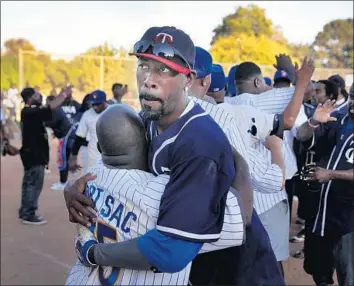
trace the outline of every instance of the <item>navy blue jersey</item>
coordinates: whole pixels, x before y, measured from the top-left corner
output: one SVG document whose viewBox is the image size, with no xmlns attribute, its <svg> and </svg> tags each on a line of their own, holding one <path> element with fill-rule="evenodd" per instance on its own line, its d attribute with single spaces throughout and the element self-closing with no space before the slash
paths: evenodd
<svg viewBox="0 0 354 286">
<path fill-rule="evenodd" d="M 149 170 L 156 175 L 161 174 L 167 174 L 171 176 L 161 200 L 159 216 L 156 229 L 173 237 L 177 237 L 192 241 L 209 242 L 218 240 L 222 229 L 227 193 L 235 175 L 234 160 L 230 144 L 223 131 L 211 117 L 197 104 L 190 101 L 183 115 L 165 131 L 159 135 L 154 121 L 145 121 L 146 128 L 150 144 L 149 151 Z"/>
<path fill-rule="evenodd" d="M 325 124 L 321 124 L 315 131 L 311 144 L 315 147 L 317 161 L 317 165 L 330 170 L 349 170 L 354 168 L 353 162 L 354 138 L 354 124 L 352 119 L 348 115 L 336 114 L 337 121 Z M 314 232 L 324 235 L 332 233 L 336 233 L 342 235 L 354 230 L 354 182 L 343 180 L 332 180 L 327 183 L 322 184 L 320 202 L 313 229 Z"/>
<path fill-rule="evenodd" d="M 52 111 L 52 120 L 47 122 L 45 122 L 45 126 L 50 128 L 53 130 L 54 136 L 60 139 L 66 136 L 66 135 L 70 129 L 71 125 L 71 124 L 63 110 L 60 108 L 58 108 Z"/>
</svg>

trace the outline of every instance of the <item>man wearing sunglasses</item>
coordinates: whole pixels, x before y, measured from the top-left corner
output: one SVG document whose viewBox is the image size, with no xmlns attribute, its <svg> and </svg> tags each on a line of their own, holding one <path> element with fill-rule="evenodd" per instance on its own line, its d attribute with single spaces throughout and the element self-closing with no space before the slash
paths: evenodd
<svg viewBox="0 0 354 286">
<path fill-rule="evenodd" d="M 211 117 L 196 103 L 188 98 L 188 90 L 192 84 L 195 74 L 192 69 L 195 59 L 195 51 L 193 42 L 183 31 L 168 27 L 155 27 L 149 29 L 135 46 L 132 54 L 138 57 L 137 81 L 142 110 L 141 115 L 144 121 L 149 141 L 149 171 L 156 175 L 165 174 L 171 175 L 162 198 L 156 228 L 135 240 L 125 242 L 122 249 L 131 251 L 131 256 L 139 254 L 145 267 L 154 271 L 163 270 L 164 272 L 175 271 L 188 265 L 198 253 L 203 243 L 217 241 L 220 235 L 225 206 L 225 196 L 235 175 L 233 155 L 230 145 L 223 131 Z M 77 206 L 85 200 L 79 198 L 83 183 L 67 185 L 65 196 L 70 215 L 70 221 L 88 225 L 88 218 L 95 217 L 84 208 Z M 175 265 L 169 265 L 170 269 L 161 263 L 174 261 Z M 94 206 L 86 201 L 86 205 Z M 95 260 L 97 252 L 92 256 Z M 245 179 L 248 183 L 248 175 Z"/>
</svg>

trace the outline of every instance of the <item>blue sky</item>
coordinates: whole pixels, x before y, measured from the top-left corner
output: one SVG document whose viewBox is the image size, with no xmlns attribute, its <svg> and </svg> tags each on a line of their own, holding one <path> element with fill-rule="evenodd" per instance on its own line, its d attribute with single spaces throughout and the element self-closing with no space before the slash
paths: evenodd
<svg viewBox="0 0 354 286">
<path fill-rule="evenodd" d="M 276 2 L 264 1 L 185 1 L 164 2 L 140 1 L 131 2 L 87 1 L 48 1 L 44 2 L 34 1 L 23 2 L 17 1 L 1 2 L 1 45 L 7 39 L 17 37 L 24 37 L 34 44 L 38 49 L 57 54 L 70 55 L 83 52 L 90 47 L 101 44 L 105 41 L 119 47 L 130 48 L 141 36 L 148 27 L 156 25 L 171 25 L 182 29 L 190 35 L 195 44 L 208 49 L 213 34 L 212 30 L 222 21 L 222 17 L 235 11 L 238 6 L 254 3 L 261 7 L 266 9 L 266 16 L 270 18 L 275 25 L 280 25 L 286 38 L 295 43 L 310 43 L 326 23 L 334 19 L 343 18 L 353 18 L 353 1 L 280 1 Z"/>
</svg>

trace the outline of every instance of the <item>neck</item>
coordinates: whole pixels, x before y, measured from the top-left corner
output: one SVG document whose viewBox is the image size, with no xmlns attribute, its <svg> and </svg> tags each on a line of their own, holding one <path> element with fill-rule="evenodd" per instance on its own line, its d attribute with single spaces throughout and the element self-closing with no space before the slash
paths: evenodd
<svg viewBox="0 0 354 286">
<path fill-rule="evenodd" d="M 187 96 L 185 96 L 184 103 L 184 104 L 177 108 L 176 106 L 175 110 L 170 114 L 165 116 L 160 120 L 156 122 L 158 131 L 160 133 L 164 132 L 168 127 L 176 121 L 177 121 L 180 116 L 181 116 L 185 109 L 188 104 L 189 100 Z"/>
<path fill-rule="evenodd" d="M 114 96 L 114 98 L 118 101 L 116 102 L 121 103 L 122 97 L 120 96 Z"/>
<path fill-rule="evenodd" d="M 138 160 L 128 160 L 128 158 L 127 157 L 133 158 L 131 156 L 125 156 L 127 155 L 119 156 L 110 156 L 102 155 L 102 160 L 104 164 L 107 168 L 114 169 L 124 169 L 128 170 L 135 169 L 144 171 L 148 171 L 147 162 L 147 160 L 141 160 L 145 158 L 140 156 Z"/>
</svg>

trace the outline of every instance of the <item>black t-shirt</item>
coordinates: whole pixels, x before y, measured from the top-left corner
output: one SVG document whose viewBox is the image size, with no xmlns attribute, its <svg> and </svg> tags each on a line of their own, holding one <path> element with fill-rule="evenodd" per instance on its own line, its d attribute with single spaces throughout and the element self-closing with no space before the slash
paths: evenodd
<svg viewBox="0 0 354 286">
<path fill-rule="evenodd" d="M 75 123 L 75 121 L 74 119 L 77 113 L 79 113 L 79 110 L 81 106 L 78 102 L 74 100 L 69 100 L 71 101 L 65 101 L 62 105 L 61 107 L 64 112 L 66 115 L 66 116 L 70 122 L 71 125 Z"/>
<path fill-rule="evenodd" d="M 52 110 L 48 107 L 30 106 L 25 106 L 21 112 L 22 145 L 21 152 L 21 158 L 25 168 L 27 168 L 38 165 L 44 165 L 48 164 L 49 160 L 49 151 L 48 136 L 44 124 L 44 122 L 52 120 Z"/>
</svg>

